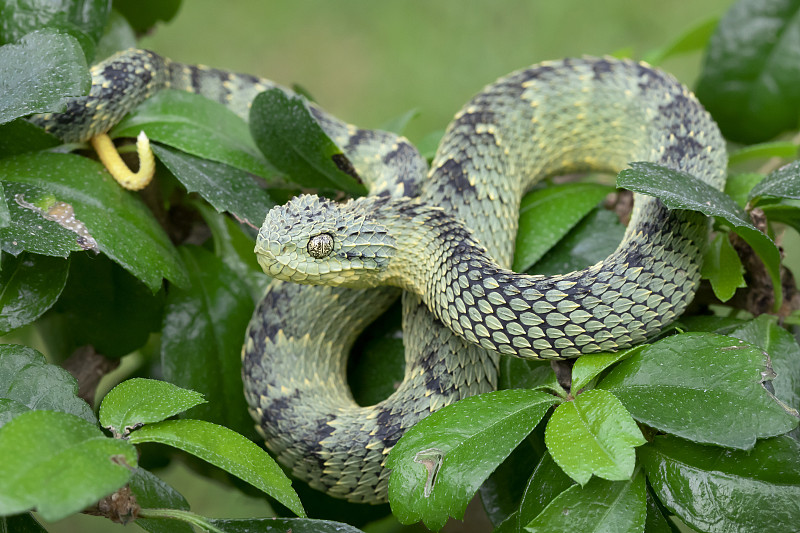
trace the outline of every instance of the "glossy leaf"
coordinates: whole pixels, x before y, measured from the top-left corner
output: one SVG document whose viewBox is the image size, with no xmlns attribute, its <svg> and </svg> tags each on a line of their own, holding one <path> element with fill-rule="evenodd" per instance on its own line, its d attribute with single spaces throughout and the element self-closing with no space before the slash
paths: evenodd
<svg viewBox="0 0 800 533">
<path fill-rule="evenodd" d="M 225 533 L 251 533 L 256 531 L 261 533 L 362 533 L 359 529 L 344 523 L 325 520 L 315 520 L 304 518 L 276 518 L 229 519 L 208 519 L 207 522 Z"/>
<path fill-rule="evenodd" d="M 798 19 L 800 4 L 795 0 L 776 0 L 769 2 L 758 0 L 741 0 L 733 5 L 722 18 L 709 44 L 696 90 L 697 96 L 719 125 L 724 135 L 733 141 L 751 143 L 767 140 L 783 131 L 796 128 L 800 114 L 800 25 Z"/>
<path fill-rule="evenodd" d="M 634 448 L 646 442 L 641 432 L 620 401 L 611 393 L 601 390 L 589 390 L 558 406 L 548 422 L 545 432 L 545 442 L 550 453 L 557 464 L 573 479 L 582 485 L 586 484 L 593 475 L 610 480 L 621 480 L 630 478 L 634 469 L 635 457 Z"/>
<path fill-rule="evenodd" d="M 305 516 L 304 510 L 297 495 L 291 487 L 291 482 L 271 457 L 254 443 L 243 436 L 225 427 L 199 420 L 182 419 L 166 421 L 147 425 L 131 433 L 128 441 L 135 444 L 149 442 L 164 444 L 183 450 L 204 460 L 236 476 L 276 499 L 299 516 Z"/>
<path fill-rule="evenodd" d="M 272 176 L 275 172 L 259 151 L 249 133 L 247 123 L 224 105 L 199 95 L 177 90 L 160 91 L 140 105 L 111 131 L 111 137 L 137 137 L 140 131 L 144 131 L 152 141 L 156 141 L 202 159 L 220 163 L 264 177 Z M 222 180 L 224 175 L 217 179 Z"/>
<path fill-rule="evenodd" d="M 48 133 L 26 120 L 19 118 L 1 125 L 0 126 L 0 157 L 6 157 L 23 153 L 48 149 L 62 144 L 58 138 Z"/>
<path fill-rule="evenodd" d="M 15 258 L 8 254 L 3 254 L 0 275 L 0 336 L 17 328 L 33 322 L 53 305 L 61 293 L 66 283 L 69 261 L 60 258 L 24 253 Z"/>
<path fill-rule="evenodd" d="M 749 198 L 751 205 L 755 206 L 759 204 L 762 199 L 785 198 L 800 200 L 800 161 L 795 161 L 771 173 L 761 181 L 751 190 Z"/>
<path fill-rule="evenodd" d="M 182 0 L 114 0 L 113 5 L 114 9 L 122 13 L 136 31 L 140 33 L 145 33 L 152 27 L 160 22 L 167 22 L 171 21 L 178 11 Z"/>
<path fill-rule="evenodd" d="M 87 57 L 92 58 L 95 48 L 95 44 L 99 39 L 103 31 L 110 12 L 110 3 L 106 0 L 84 0 L 77 2 L 70 0 L 5 0 L 0 18 L 0 44 L 16 41 L 32 31 L 48 28 L 70 34 L 79 41 Z"/>
<path fill-rule="evenodd" d="M 772 368 L 777 376 L 771 381 L 776 397 L 793 408 L 800 410 L 800 346 L 791 333 L 778 325 L 773 317 L 766 315 L 762 315 L 730 331 L 729 335 L 759 347 L 769 354 Z"/>
<path fill-rule="evenodd" d="M 5 517 L 0 517 L 0 533 L 47 533 L 47 530 L 29 513 Z"/>
<path fill-rule="evenodd" d="M 589 533 L 597 532 L 634 533 L 641 532 L 644 528 L 646 512 L 645 477 L 641 471 L 630 480 L 622 481 L 609 481 L 598 479 L 591 480 L 585 486 L 573 485 L 554 498 L 546 508 L 526 526 L 526 530 L 535 533 L 574 531 Z"/>
<path fill-rule="evenodd" d="M 168 382 L 142 378 L 132 378 L 117 385 L 105 396 L 100 406 L 99 419 L 101 425 L 111 430 L 116 435 L 124 435 L 133 429 L 144 424 L 159 422 L 202 403 L 205 403 L 202 394 L 178 387 Z"/>
<path fill-rule="evenodd" d="M 53 411 L 32 411 L 18 416 L 0 428 L 0 456 L 7 458 L 0 463 L 0 515 L 14 514 L 35 508 L 45 520 L 55 521 L 77 512 L 123 486 L 128 480 L 137 463 L 136 449 L 124 440 L 107 438 L 96 425 L 70 414 Z"/>
<path fill-rule="evenodd" d="M 768 142 L 745 146 L 729 154 L 728 159 L 729 166 L 731 166 L 755 159 L 778 157 L 784 159 L 792 158 L 797 155 L 798 149 L 798 145 L 792 142 L 786 141 L 777 141 L 773 142 Z"/>
<path fill-rule="evenodd" d="M 4 182 L 3 187 L 7 200 L 6 204 L 8 208 L 10 221 L 8 225 L 0 228 L 0 245 L 3 251 L 16 255 L 27 251 L 43 255 L 66 258 L 71 252 L 94 248 L 97 244 L 85 238 L 89 233 L 81 234 L 65 227 L 60 215 L 62 205 L 55 202 L 55 196 L 41 188 L 21 183 Z M 43 218 L 42 214 L 49 216 L 54 220 Z M 45 210 L 38 206 L 51 206 Z"/>
<path fill-rule="evenodd" d="M 726 233 L 718 233 L 705 251 L 701 271 L 701 277 L 710 281 L 713 292 L 720 301 L 725 302 L 733 296 L 737 288 L 741 288 L 746 286 L 744 278 L 744 268 L 738 255 Z"/>
<path fill-rule="evenodd" d="M 646 509 L 647 513 L 646 515 L 644 533 L 680 533 L 678 529 L 665 516 L 659 501 L 658 503 L 650 488 L 648 487 L 646 493 Z"/>
<path fill-rule="evenodd" d="M 167 298 L 161 341 L 161 360 L 164 379 L 181 387 L 194 390 L 202 394 L 208 402 L 192 409 L 190 416 L 214 422 L 255 438 L 253 423 L 247 411 L 241 375 L 241 350 L 246 328 L 255 307 L 247 285 L 218 258 L 204 249 L 186 246 L 179 249 L 188 270 L 191 284 L 187 289 L 171 289 Z"/>
<path fill-rule="evenodd" d="M 555 374 L 549 362 L 537 360 L 525 360 L 513 357 L 505 357 L 500 359 L 500 389 L 534 389 L 538 387 L 545 387 L 549 388 L 556 387 L 560 388 L 557 382 Z"/>
<path fill-rule="evenodd" d="M 540 462 L 540 458 L 533 443 L 536 436 L 532 435 L 522 441 L 518 447 L 510 454 L 484 482 L 479 489 L 480 498 L 485 512 L 492 523 L 498 526 L 510 519 L 511 515 L 516 515 L 526 488 L 535 469 Z"/>
<path fill-rule="evenodd" d="M 11 223 L 11 217 L 6 198 L 5 192 L 1 181 L 0 183 L 0 229 L 8 227 Z"/>
<path fill-rule="evenodd" d="M 698 51 L 705 48 L 719 21 L 718 17 L 714 16 L 693 25 L 670 43 L 664 46 L 645 54 L 644 61 L 652 65 L 658 65 L 667 59 L 682 54 Z"/>
<path fill-rule="evenodd" d="M 637 351 L 643 347 L 639 346 L 634 348 L 611 353 L 587 354 L 578 358 L 572 368 L 572 387 L 573 394 L 577 393 L 587 385 L 593 379 L 606 369 L 617 362 L 633 355 Z"/>
<path fill-rule="evenodd" d="M 617 214 L 605 209 L 599 208 L 592 211 L 582 220 L 559 242 L 552 248 L 532 267 L 527 272 L 533 274 L 551 275 L 562 274 L 582 269 L 604 259 L 614 251 L 623 239 L 625 228 L 620 222 Z"/>
<path fill-rule="evenodd" d="M 545 453 L 529 480 L 523 494 L 518 509 L 512 514 L 496 529 L 493 533 L 520 533 L 524 531 L 524 527 L 540 514 L 554 498 L 576 483 L 554 462 L 550 453 Z"/>
<path fill-rule="evenodd" d="M 185 285 L 187 280 L 185 271 L 174 247 L 151 213 L 137 195 L 122 189 L 99 163 L 77 155 L 53 153 L 38 153 L 21 155 L 0 160 L 0 174 L 5 180 L 38 187 L 52 194 L 54 202 L 40 207 L 40 221 L 43 214 L 67 224 L 66 214 L 54 215 L 47 211 L 61 205 L 56 202 L 68 203 L 74 211 L 74 217 L 84 225 L 86 234 L 96 242 L 96 247 L 141 280 L 154 291 L 160 288 L 164 277 L 179 285 Z"/>
<path fill-rule="evenodd" d="M 520 220 L 512 269 L 518 272 L 526 271 L 560 240 L 608 194 L 614 190 L 612 187 L 593 183 L 569 183 L 537 189 L 526 195 L 521 202 L 519 214 Z"/>
<path fill-rule="evenodd" d="M 63 352 L 71 352 L 81 346 L 91 345 L 106 357 L 122 357 L 144 346 L 152 333 L 160 331 L 165 297 L 164 290 L 153 293 L 146 285 L 105 256 L 86 253 L 72 254 L 68 280 L 59 300 L 48 317 L 52 322 L 48 329 L 61 340 Z"/>
<path fill-rule="evenodd" d="M 345 191 L 355 195 L 363 195 L 367 190 L 340 148 L 327 136 L 311 114 L 304 100 L 300 97 L 288 96 L 280 89 L 274 88 L 259 94 L 252 104 L 250 115 L 250 131 L 259 148 L 271 164 L 289 176 L 291 180 L 305 187 L 320 188 L 331 188 Z"/>
<path fill-rule="evenodd" d="M 161 508 L 185 510 L 189 510 L 189 505 L 184 497 L 169 485 L 150 472 L 138 467 L 134 471 L 129 483 L 129 488 L 136 498 L 137 504 L 143 508 Z M 188 524 L 172 520 L 149 518 L 137 518 L 136 524 L 150 533 L 193 533 L 193 528 Z"/>
<path fill-rule="evenodd" d="M 387 460 L 387 466 L 392 469 L 389 485 L 389 497 L 392 511 L 401 523 L 407 524 L 422 520 L 430 529 L 439 530 L 450 516 L 460 519 L 473 495 L 488 476 L 534 428 L 557 399 L 540 391 L 520 390 L 506 390 L 467 398 L 433 413 L 410 429 L 393 448 Z"/>
<path fill-rule="evenodd" d="M 243 222 L 255 228 L 259 228 L 263 222 L 269 209 L 275 205 L 264 188 L 259 187 L 247 172 L 230 167 L 224 164 L 205 160 L 163 146 L 153 145 L 153 150 L 159 159 L 186 188 L 190 192 L 196 192 L 209 202 L 217 211 L 228 211 Z"/>
<path fill-rule="evenodd" d="M 696 445 L 671 436 L 660 436 L 640 449 L 639 456 L 652 486 L 660 501 L 689 525 L 701 531 L 712 533 L 740 533 L 772 531 L 791 531 L 800 521 L 800 443 L 789 437 L 779 437 L 758 442 L 754 449 L 748 452 L 727 450 L 717 447 Z"/>
<path fill-rule="evenodd" d="M 688 174 L 663 167 L 653 163 L 640 162 L 631 164 L 631 168 L 621 171 L 617 180 L 617 186 L 660 198 L 669 209 L 683 209 L 695 211 L 717 218 L 732 226 L 733 230 L 749 244 L 763 261 L 775 287 L 776 306 L 780 305 L 781 300 L 779 267 L 780 263 L 780 253 L 772 240 L 753 226 L 746 214 L 730 197 Z"/>
<path fill-rule="evenodd" d="M 733 198 L 740 207 L 745 208 L 749 199 L 749 195 L 754 186 L 764 179 L 764 175 L 759 173 L 729 173 L 725 185 L 725 193 Z"/>
<path fill-rule="evenodd" d="M 212 233 L 215 255 L 221 259 L 249 288 L 254 302 L 259 301 L 271 279 L 263 271 L 257 261 L 257 257 L 254 251 L 255 239 L 246 233 L 241 225 L 202 202 L 197 202 L 194 206 L 200 213 Z"/>
<path fill-rule="evenodd" d="M 708 333 L 687 333 L 666 338 L 647 347 L 617 366 L 599 383 L 598 387 L 613 392 L 637 420 L 654 428 L 697 442 L 750 450 L 757 439 L 785 433 L 797 425 L 797 419 L 786 413 L 782 407 L 770 397 L 761 385 L 761 381 L 770 376 L 764 355 L 758 348 L 734 338 Z"/>
<path fill-rule="evenodd" d="M 75 415 L 92 424 L 97 422 L 90 406 L 83 400 L 77 397 L 78 385 L 74 377 L 61 367 L 47 363 L 44 355 L 31 348 L 17 345 L 3 344 L 0 347 L 0 399 L 8 400 L 0 405 L 0 426 L 6 423 L 14 416 L 29 410 L 43 410 L 58 411 Z"/>
<path fill-rule="evenodd" d="M 0 48 L 0 124 L 14 119 L 34 113 L 61 111 L 65 108 L 66 99 L 73 96 L 80 96 L 88 92 L 91 82 L 88 69 L 81 49 L 76 38 L 51 30 L 41 30 L 26 35 L 16 44 L 8 44 Z"/>
</svg>

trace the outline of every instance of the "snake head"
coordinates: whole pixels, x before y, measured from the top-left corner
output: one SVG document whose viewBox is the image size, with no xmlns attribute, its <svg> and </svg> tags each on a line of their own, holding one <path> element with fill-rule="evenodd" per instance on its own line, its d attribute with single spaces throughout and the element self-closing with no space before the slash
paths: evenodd
<svg viewBox="0 0 800 533">
<path fill-rule="evenodd" d="M 395 241 L 386 228 L 375 220 L 373 201 L 367 197 L 341 204 L 312 195 L 302 195 L 294 198 L 284 205 L 274 207 L 268 214 L 258 234 L 255 250 L 259 264 L 268 275 L 281 280 L 307 284 L 355 287 L 363 288 L 380 284 L 390 260 L 395 254 Z"/>
</svg>

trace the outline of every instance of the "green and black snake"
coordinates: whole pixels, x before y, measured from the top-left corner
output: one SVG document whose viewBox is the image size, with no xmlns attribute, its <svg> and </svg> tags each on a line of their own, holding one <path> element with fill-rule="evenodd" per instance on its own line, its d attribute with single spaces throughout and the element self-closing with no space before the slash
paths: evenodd
<svg viewBox="0 0 800 533">
<path fill-rule="evenodd" d="M 370 187 L 370 195 L 341 204 L 305 194 L 269 211 L 255 247 L 261 266 L 274 278 L 333 287 L 309 287 L 276 281 L 269 287 L 249 326 L 243 351 L 243 374 L 247 401 L 270 450 L 301 479 L 338 497 L 373 503 L 386 500 L 388 473 L 383 465 L 387 454 L 406 429 L 431 412 L 460 398 L 495 389 L 498 353 L 530 358 L 573 358 L 585 353 L 617 350 L 648 339 L 679 315 L 694 296 L 708 225 L 698 214 L 667 210 L 659 200 L 636 195 L 633 215 L 620 247 L 605 260 L 584 270 L 551 277 L 521 275 L 510 271 L 521 194 L 542 178 L 568 172 L 594 170 L 617 172 L 633 161 L 652 161 L 690 174 L 720 189 L 725 181 L 726 149 L 716 124 L 686 88 L 668 75 L 643 64 L 608 58 L 584 58 L 542 63 L 508 75 L 482 89 L 453 119 L 429 170 L 415 149 L 403 137 L 351 127 L 312 105 L 311 111 Z M 131 49 L 94 67 L 92 94 L 72 102 L 65 114 L 34 117 L 34 121 L 67 141 L 81 141 L 108 129 L 136 104 L 165 87 L 196 92 L 226 104 L 245 118 L 251 98 L 274 83 L 253 77 L 171 62 L 151 52 Z M 357 406 L 345 384 L 346 354 L 360 330 L 387 307 L 398 291 L 384 284 L 403 288 L 406 376 L 395 393 L 376 406 Z"/>
</svg>

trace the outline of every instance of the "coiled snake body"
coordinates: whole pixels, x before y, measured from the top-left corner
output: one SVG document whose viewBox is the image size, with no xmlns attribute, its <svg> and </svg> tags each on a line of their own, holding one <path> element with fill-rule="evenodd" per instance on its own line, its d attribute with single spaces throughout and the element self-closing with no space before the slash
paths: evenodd
<svg viewBox="0 0 800 533">
<path fill-rule="evenodd" d="M 386 500 L 388 473 L 383 465 L 387 453 L 407 428 L 429 413 L 460 398 L 495 389 L 498 352 L 531 358 L 569 358 L 588 353 L 620 349 L 648 339 L 680 314 L 694 295 L 708 226 L 697 214 L 669 211 L 657 200 L 639 195 L 622 244 L 609 258 L 584 270 L 553 277 L 527 276 L 509 272 L 521 195 L 543 177 L 581 170 L 620 171 L 631 161 L 652 161 L 690 174 L 720 189 L 724 182 L 726 159 L 724 143 L 715 124 L 687 89 L 666 74 L 632 61 L 587 58 L 544 63 L 510 74 L 482 90 L 456 115 L 441 143 L 426 180 L 424 163 L 408 141 L 390 134 L 356 129 L 312 106 L 312 112 L 370 186 L 371 195 L 342 205 L 304 195 L 270 211 L 260 232 L 256 248 L 262 268 L 273 277 L 308 284 L 331 284 L 339 287 L 310 287 L 278 282 L 272 283 L 250 323 L 243 352 L 245 393 L 269 449 L 298 476 L 321 490 L 355 501 L 379 502 Z M 225 103 L 244 116 L 255 93 L 275 85 L 265 80 L 172 63 L 149 52 L 131 50 L 94 68 L 93 96 L 75 102 L 66 114 L 32 119 L 68 140 L 81 140 L 108 128 L 141 99 L 165 86 L 199 92 Z M 376 406 L 357 406 L 345 384 L 346 354 L 360 330 L 387 307 L 396 288 L 370 288 L 384 283 L 404 288 L 405 379 L 394 394 Z M 100 115 L 95 110 L 99 101 L 111 102 Z"/>
</svg>

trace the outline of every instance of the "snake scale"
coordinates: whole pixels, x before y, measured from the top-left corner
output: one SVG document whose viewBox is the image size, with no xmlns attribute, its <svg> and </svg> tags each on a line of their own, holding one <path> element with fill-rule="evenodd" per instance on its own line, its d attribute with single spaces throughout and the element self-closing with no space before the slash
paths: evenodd
<svg viewBox="0 0 800 533">
<path fill-rule="evenodd" d="M 372 503 L 386 501 L 388 472 L 383 465 L 388 452 L 407 428 L 443 405 L 496 388 L 498 354 L 557 359 L 627 347 L 652 337 L 679 315 L 694 296 L 708 226 L 702 215 L 668 210 L 657 199 L 636 195 L 633 215 L 620 247 L 608 258 L 581 271 L 548 277 L 517 274 L 509 270 L 522 194 L 544 177 L 585 170 L 617 172 L 633 161 L 651 161 L 685 172 L 720 189 L 725 182 L 726 150 L 717 126 L 687 89 L 667 74 L 636 62 L 606 58 L 584 58 L 542 63 L 510 74 L 485 87 L 453 118 L 429 169 L 409 141 L 392 134 L 354 128 L 309 103 L 313 115 L 351 161 L 357 173 L 370 186 L 370 195 L 341 204 L 305 194 L 269 211 L 255 246 L 260 264 L 272 277 L 320 287 L 273 281 L 250 321 L 243 350 L 243 378 L 250 409 L 269 448 L 296 476 L 337 497 Z M 35 116 L 31 120 L 67 141 L 83 141 L 110 128 L 141 101 L 165 87 L 196 92 L 226 105 L 245 118 L 254 95 L 276 84 L 255 77 L 176 63 L 144 50 L 128 50 L 94 66 L 91 95 L 71 101 L 65 113 Z M 393 395 L 374 406 L 357 406 L 346 385 L 346 354 L 361 330 L 387 307 L 399 290 L 388 285 L 403 288 L 403 321 L 406 362 L 405 378 Z"/>
</svg>

